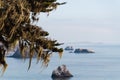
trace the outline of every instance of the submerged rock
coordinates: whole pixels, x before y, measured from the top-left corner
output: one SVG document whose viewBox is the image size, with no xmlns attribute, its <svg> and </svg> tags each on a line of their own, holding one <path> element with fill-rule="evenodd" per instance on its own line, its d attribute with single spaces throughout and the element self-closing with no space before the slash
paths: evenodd
<svg viewBox="0 0 120 80">
<path fill-rule="evenodd" d="M 61 65 L 63 66 L 58 66 L 58 68 L 54 70 L 53 71 L 51 77 L 54 79 L 52 80 L 57 80 L 55 79 L 59 80 L 56 78 L 62 79 L 60 78 L 66 78 L 66 79 L 74 76 L 69 72 L 69 71 L 66 66 L 67 65 Z"/>
</svg>

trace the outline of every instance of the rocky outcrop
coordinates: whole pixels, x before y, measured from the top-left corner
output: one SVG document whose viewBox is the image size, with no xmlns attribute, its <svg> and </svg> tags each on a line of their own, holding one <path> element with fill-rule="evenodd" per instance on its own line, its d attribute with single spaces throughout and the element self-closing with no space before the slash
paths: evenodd
<svg viewBox="0 0 120 80">
<path fill-rule="evenodd" d="M 20 49 L 18 47 L 17 49 L 13 55 L 12 55 L 8 57 L 17 58 L 23 58 L 22 54 L 20 53 Z M 29 58 L 29 52 L 27 50 L 24 55 L 24 58 Z M 36 54 L 32 57 L 34 58 L 36 55 Z"/>
<path fill-rule="evenodd" d="M 65 46 L 65 50 L 74 50 L 72 46 L 67 46 L 66 48 Z"/>
<path fill-rule="evenodd" d="M 20 55 L 20 50 L 18 48 L 13 55 L 12 55 L 8 57 L 18 58 L 22 58 L 21 53 Z"/>
<path fill-rule="evenodd" d="M 58 68 L 54 70 L 53 71 L 51 77 L 55 80 L 57 78 L 66 78 L 66 79 L 74 76 L 69 72 L 69 71 L 66 66 L 67 65 L 61 65 L 63 66 L 58 66 Z"/>
<path fill-rule="evenodd" d="M 96 53 L 92 50 L 86 49 L 81 49 L 77 48 L 79 49 L 75 49 L 74 53 Z"/>
</svg>

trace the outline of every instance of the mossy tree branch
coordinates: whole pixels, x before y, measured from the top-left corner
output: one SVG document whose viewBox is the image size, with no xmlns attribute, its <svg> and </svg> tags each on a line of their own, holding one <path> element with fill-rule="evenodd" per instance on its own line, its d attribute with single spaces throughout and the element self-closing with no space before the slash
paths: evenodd
<svg viewBox="0 0 120 80">
<path fill-rule="evenodd" d="M 29 51 L 29 59 L 30 57 L 29 65 L 28 69 L 29 69 L 31 65 L 31 61 L 33 57 L 33 56 L 37 54 L 36 59 L 37 57 L 37 61 L 41 60 L 47 66 L 50 59 L 50 54 L 51 56 L 52 52 L 57 52 L 62 53 L 63 51 L 62 47 L 61 49 L 57 48 L 57 46 L 62 45 L 56 41 L 58 40 L 55 40 L 49 39 L 46 37 L 50 34 L 46 31 L 45 31 L 40 27 L 32 24 L 33 21 L 38 21 L 39 19 L 40 18 L 36 15 L 42 12 L 47 13 L 57 8 L 58 4 L 59 5 L 65 4 L 65 2 L 63 3 L 55 2 L 58 0 L 0 0 L 0 42 L 3 44 L 4 48 L 2 47 L 0 47 L 0 63 L 3 67 L 4 68 L 3 72 L 6 69 L 7 65 L 6 61 L 5 60 L 5 50 L 8 50 L 12 48 L 15 48 L 17 44 L 19 44 L 19 48 L 22 56 L 24 57 L 22 58 L 26 58 L 26 51 Z"/>
</svg>

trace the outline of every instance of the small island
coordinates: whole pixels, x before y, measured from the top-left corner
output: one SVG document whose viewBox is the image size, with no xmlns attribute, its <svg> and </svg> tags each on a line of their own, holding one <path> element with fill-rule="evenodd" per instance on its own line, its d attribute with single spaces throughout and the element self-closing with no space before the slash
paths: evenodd
<svg viewBox="0 0 120 80">
<path fill-rule="evenodd" d="M 71 50 L 74 50 L 72 46 L 67 46 L 67 48 L 66 46 L 64 50 L 69 50 L 67 51 Z"/>
<path fill-rule="evenodd" d="M 95 53 L 95 51 L 94 50 L 86 49 L 76 48 L 78 49 L 75 49 L 74 53 Z"/>
</svg>

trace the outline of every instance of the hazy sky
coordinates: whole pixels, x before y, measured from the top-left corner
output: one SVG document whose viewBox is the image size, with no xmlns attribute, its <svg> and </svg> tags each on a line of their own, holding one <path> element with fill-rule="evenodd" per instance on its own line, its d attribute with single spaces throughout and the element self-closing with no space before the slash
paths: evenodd
<svg viewBox="0 0 120 80">
<path fill-rule="evenodd" d="M 57 0 L 60 2 L 67 2 L 67 4 L 63 5 L 58 7 L 57 10 L 52 11 L 48 17 L 46 15 L 48 14 L 44 14 L 40 15 L 40 20 L 38 24 L 45 30 L 49 32 L 52 39 L 56 39 L 61 42 L 95 42 L 112 43 L 120 43 L 120 35 L 119 37 L 120 31 L 120 0 Z"/>
</svg>

